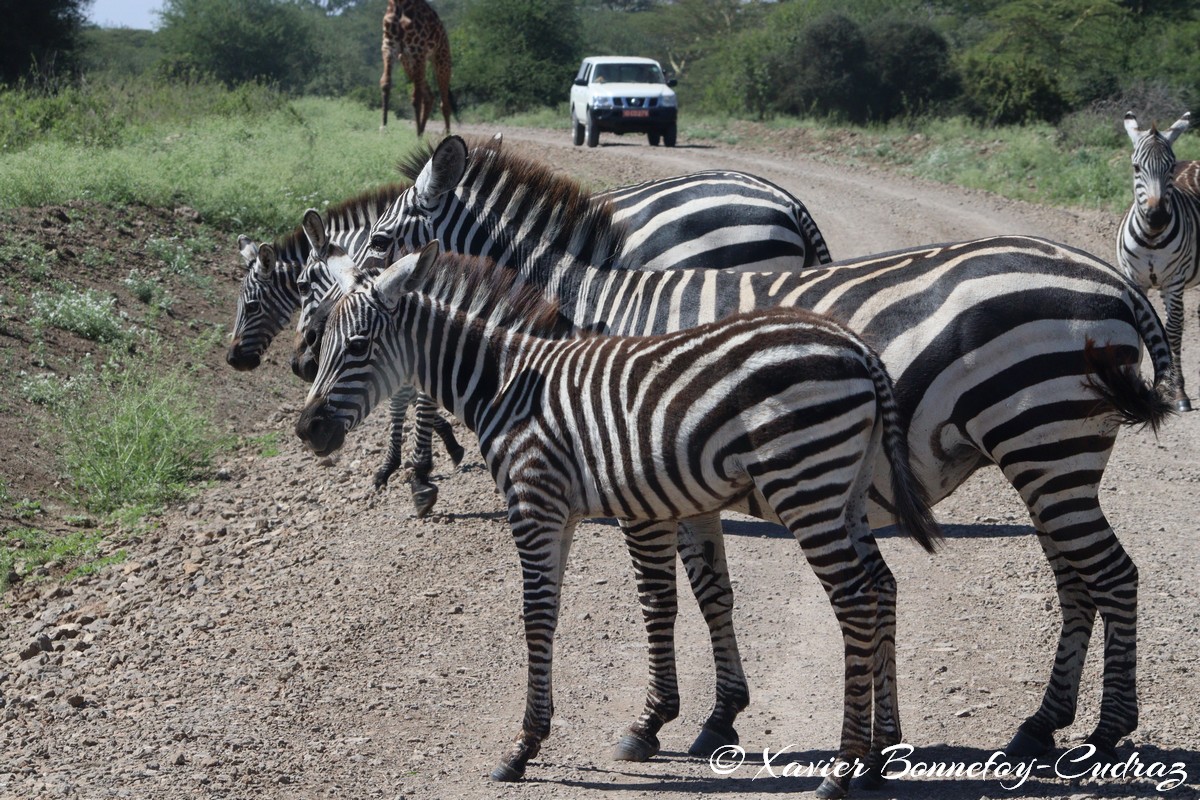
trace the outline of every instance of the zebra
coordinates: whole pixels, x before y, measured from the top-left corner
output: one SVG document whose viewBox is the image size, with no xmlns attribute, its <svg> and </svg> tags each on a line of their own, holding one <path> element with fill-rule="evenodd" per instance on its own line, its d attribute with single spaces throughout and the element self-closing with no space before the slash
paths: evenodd
<svg viewBox="0 0 1200 800">
<path fill-rule="evenodd" d="M 591 195 L 587 202 L 612 204 L 614 222 L 631 230 L 619 257 L 623 266 L 650 268 L 684 259 L 713 268 L 765 269 L 798 260 L 808 267 L 831 261 L 828 247 L 814 219 L 800 200 L 765 179 L 743 172 L 714 170 L 649 181 Z M 300 283 L 316 287 L 301 300 L 301 322 L 292 363 L 295 374 L 310 382 L 315 374 L 321 325 L 310 322 L 309 314 L 321 314 L 316 309 L 333 281 L 318 269 L 310 272 Z M 438 419 L 430 406 L 424 406 L 416 425 L 417 463 L 411 486 L 415 514 L 419 519 L 432 512 L 439 490 L 430 477 L 432 462 L 428 447 L 430 433 L 422 418 Z M 432 152 L 426 144 L 401 164 L 401 170 L 410 182 L 420 171 L 410 165 L 428 158 Z M 390 448 L 388 462 L 375 473 L 376 488 L 386 485 L 390 465 L 399 465 Z M 500 152 L 502 137 L 498 135 L 477 145 L 488 152 Z M 392 432 L 403 424 L 404 407 L 392 413 Z M 308 233 L 311 253 L 313 231 L 318 227 L 307 217 L 303 229 Z"/>
<path fill-rule="evenodd" d="M 764 306 L 795 306 L 831 315 L 860 333 L 882 356 L 894 378 L 919 476 L 937 503 L 983 466 L 996 465 L 1021 497 L 1057 581 L 1063 623 L 1053 666 L 1040 707 L 1023 722 L 1004 751 L 1013 758 L 1037 755 L 1054 747 L 1054 732 L 1074 722 L 1083 660 L 1098 610 L 1105 624 L 1103 693 L 1099 722 L 1086 741 L 1105 753 L 1137 726 L 1136 659 L 1137 570 L 1108 523 L 1099 501 L 1099 486 L 1121 423 L 1160 425 L 1172 411 L 1173 363 L 1161 322 L 1143 292 L 1116 268 L 1083 251 L 1037 237 L 1012 235 L 917 247 L 790 272 L 744 273 L 719 270 L 617 270 L 620 234 L 604 210 L 581 201 L 579 184 L 509 154 L 474 151 L 453 137 L 441 142 L 410 190 L 375 224 L 364 265 L 376 269 L 400 250 L 437 238 L 448 250 L 488 242 L 471 253 L 496 258 L 542 289 L 575 325 L 622 335 L 649 335 L 685 328 Z M 712 622 L 731 597 L 720 544 L 696 529 L 681 533 L 681 555 L 709 626 L 718 668 L 716 704 L 691 752 L 703 754 L 737 737 L 732 721 L 749 700 L 731 632 Z M 890 523 L 885 481 L 878 475 L 869 501 L 873 528 Z M 1144 344 L 1154 368 L 1152 385 L 1136 373 Z M 461 232 L 478 228 L 488 233 L 465 240 Z"/>
<path fill-rule="evenodd" d="M 1175 402 L 1179 412 L 1191 411 L 1191 404 L 1185 390 L 1181 353 L 1185 312 L 1183 291 L 1200 283 L 1200 162 L 1177 162 L 1172 147 L 1173 143 L 1190 126 L 1190 112 L 1183 114 L 1166 132 L 1160 132 L 1153 123 L 1148 131 L 1141 128 L 1132 110 L 1125 115 L 1124 127 L 1133 144 L 1132 164 L 1134 202 L 1126 213 L 1118 230 L 1117 265 L 1144 289 L 1158 286 L 1166 312 L 1166 329 L 1177 371 Z"/>
<path fill-rule="evenodd" d="M 226 361 L 234 368 L 243 371 L 257 369 L 262 354 L 314 289 L 301 272 L 310 249 L 309 240 L 301 226 L 273 243 L 256 244 L 246 235 L 238 237 L 239 252 L 247 268 L 238 298 L 236 316 Z M 375 487 L 380 488 L 401 465 L 404 441 L 404 420 L 410 405 L 414 406 L 416 443 L 414 450 L 412 489 L 415 505 L 427 504 L 432 470 L 431 432 L 437 434 L 456 467 L 466 453 L 458 442 L 449 423 L 441 417 L 432 401 L 403 391 L 391 400 L 391 426 L 383 463 L 374 474 Z M 400 183 L 391 183 L 349 198 L 326 210 L 328 236 L 353 252 L 362 252 L 371 227 L 381 214 L 409 185 Z M 298 369 L 293 357 L 293 371 L 300 377 L 305 377 Z M 307 324 L 302 312 L 300 326 Z"/>
<path fill-rule="evenodd" d="M 828 595 L 842 630 L 846 659 L 843 733 L 837 758 L 855 764 L 899 741 L 892 649 L 884 652 L 882 639 L 895 640 L 879 612 L 880 594 L 870 562 L 883 562 L 866 523 L 866 496 L 880 448 L 890 468 L 894 506 L 902 528 L 931 553 L 939 532 L 922 490 L 911 472 L 904 429 L 887 371 L 875 353 L 839 322 L 797 309 L 768 309 L 657 337 L 574 336 L 554 305 L 529 287 L 512 291 L 515 274 L 484 261 L 459 256 L 439 261 L 437 242 L 396 262 L 373 282 L 359 287 L 356 261 L 334 245 L 327 260 L 344 293 L 326 323 L 319 370 L 295 431 L 319 455 L 334 451 L 377 402 L 411 380 L 476 433 L 483 457 L 504 497 L 522 567 L 528 674 L 526 713 L 514 745 L 491 775 L 495 781 L 518 781 L 550 732 L 552 651 L 562 579 L 574 527 L 583 517 L 617 517 L 633 559 L 650 648 L 651 678 L 644 710 L 631 731 L 657 745 L 656 732 L 680 713 L 674 654 L 676 520 L 716 514 L 755 491 L 764 507 L 795 536 Z M 822 784 L 819 797 L 842 797 L 851 777 L 847 772 Z M 873 700 L 880 728 L 872 741 L 873 682 L 889 676 Z"/>
</svg>

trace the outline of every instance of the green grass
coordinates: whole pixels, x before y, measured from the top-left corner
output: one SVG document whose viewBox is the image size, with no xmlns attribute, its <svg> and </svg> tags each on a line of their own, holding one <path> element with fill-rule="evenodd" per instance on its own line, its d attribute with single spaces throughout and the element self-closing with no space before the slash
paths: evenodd
<svg viewBox="0 0 1200 800">
<path fill-rule="evenodd" d="M 54 327 L 76 334 L 86 339 L 99 342 L 115 342 L 125 337 L 127 333 L 114 309 L 115 298 L 105 297 L 91 289 L 79 291 L 68 286 L 61 286 L 50 292 L 35 291 L 31 299 L 32 311 L 30 322 L 36 330 Z"/>
<path fill-rule="evenodd" d="M 108 120 L 116 130 L 110 135 L 80 133 L 88 120 L 70 122 L 78 113 L 54 106 L 69 121 L 38 123 L 47 129 L 7 134 L 13 144 L 0 151 L 0 207 L 38 206 L 87 199 L 119 204 L 140 203 L 164 207 L 187 205 L 197 210 L 205 221 L 224 229 L 259 235 L 293 229 L 305 207 L 321 207 L 397 178 L 393 165 L 415 142 L 415 134 L 400 124 L 380 133 L 377 113 L 359 104 L 341 100 L 306 98 L 290 100 L 262 91 L 244 96 L 207 86 L 194 101 L 195 112 L 184 113 L 177 91 L 148 83 L 139 90 L 147 96 L 135 101 L 122 94 L 110 110 L 82 90 L 74 95 L 91 116 Z M 50 100 L 14 91 L 0 92 L 0 116 L 24 105 L 47 104 Z M 105 98 L 112 92 L 97 86 L 91 93 Z M 154 108 L 155 99 L 167 105 L 165 111 Z M 5 140 L 4 123 L 0 121 L 0 142 Z M 138 97 L 136 86 L 128 90 L 129 97 Z M 128 117 L 115 119 L 123 108 Z"/>
<path fill-rule="evenodd" d="M 37 528 L 18 528 L 7 531 L 0 539 L 0 592 L 6 590 L 19 561 L 24 565 L 23 574 L 27 575 L 38 567 L 55 562 L 65 566 L 73 565 L 64 577 L 68 580 L 83 575 L 96 573 L 107 566 L 125 560 L 126 554 L 123 549 L 105 556 L 98 556 L 99 547 L 104 535 L 97 531 L 70 533 L 64 536 L 57 536 Z"/>
<path fill-rule="evenodd" d="M 278 432 L 269 432 L 256 436 L 251 436 L 246 438 L 246 444 L 251 447 L 257 448 L 259 457 L 272 457 L 277 456 L 282 452 L 280 446 L 280 437 Z"/>
<path fill-rule="evenodd" d="M 126 361 L 123 367 L 102 369 L 93 381 L 81 382 L 56 406 L 52 427 L 62 429 L 61 461 L 75 501 L 92 512 L 109 513 L 128 507 L 140 507 L 148 511 L 187 495 L 190 484 L 203 476 L 219 443 L 213 424 L 198 405 L 199 392 L 188 374 L 161 366 L 172 361 L 168 355 L 151 349 L 147 355 Z"/>
</svg>

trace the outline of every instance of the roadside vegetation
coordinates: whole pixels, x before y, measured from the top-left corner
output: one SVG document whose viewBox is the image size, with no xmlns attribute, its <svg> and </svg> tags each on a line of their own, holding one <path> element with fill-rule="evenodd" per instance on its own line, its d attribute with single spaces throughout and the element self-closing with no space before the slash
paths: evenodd
<svg viewBox="0 0 1200 800">
<path fill-rule="evenodd" d="M 14 381 L 0 402 L 5 414 L 28 415 L 55 464 L 42 494 L 14 490 L 14 476 L 0 475 L 0 589 L 10 581 L 90 569 L 121 558 L 120 539 L 209 479 L 215 455 L 233 444 L 264 458 L 280 452 L 277 440 L 251 437 L 234 444 L 196 400 L 204 392 L 194 364 L 220 346 L 223 330 L 196 325 L 186 299 L 215 303 L 214 259 L 241 232 L 266 241 L 295 227 L 301 213 L 396 179 L 394 163 L 415 144 L 403 75 L 397 67 L 391 126 L 379 133 L 379 3 L 365 0 L 166 0 L 156 31 L 104 30 L 85 25 L 82 0 L 47 0 L 13 21 L 15 43 L 0 58 L 0 357 Z M 758 0 L 435 0 L 455 51 L 455 116 L 461 122 L 567 130 L 567 91 L 582 56 L 610 52 L 653 56 L 679 81 L 681 144 L 711 142 L 790 150 L 851 167 L 871 165 L 1036 202 L 1121 212 L 1130 202 L 1129 143 L 1120 124 L 1126 109 L 1165 126 L 1200 101 L 1200 13 L 1193 3 L 1134 4 L 1115 0 L 995 0 L 985 3 Z M 71 250 L 13 223 L 24 211 L 74 203 L 114 210 L 112 238 Z M 143 233 L 119 221 L 127 210 L 149 208 L 204 220 L 185 234 Z M 1200 135 L 1192 133 L 1175 144 L 1181 159 L 1200 159 Z M 188 327 L 185 345 L 165 343 L 155 331 Z M 136 241 L 136 258 L 118 257 L 111 243 Z"/>
</svg>

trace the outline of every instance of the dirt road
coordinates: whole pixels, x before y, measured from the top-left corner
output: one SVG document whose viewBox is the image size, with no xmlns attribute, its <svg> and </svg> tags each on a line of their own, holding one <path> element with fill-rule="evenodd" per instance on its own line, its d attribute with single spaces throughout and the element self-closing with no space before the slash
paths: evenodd
<svg viewBox="0 0 1200 800">
<path fill-rule="evenodd" d="M 752 706 L 737 721 L 748 763 L 724 776 L 684 754 L 712 703 L 712 668 L 705 629 L 693 602 L 682 597 L 678 642 L 684 713 L 661 733 L 664 753 L 645 765 L 612 762 L 607 751 L 641 707 L 645 682 L 644 634 L 627 556 L 616 526 L 582 524 L 571 555 L 556 649 L 555 729 L 521 785 L 496 785 L 485 777 L 518 727 L 524 703 L 524 647 L 520 622 L 520 575 L 498 496 L 476 454 L 452 475 L 444 461 L 439 517 L 413 521 L 404 485 L 373 495 L 369 476 L 381 453 L 383 419 L 371 419 L 332 465 L 318 466 L 290 433 L 305 390 L 297 381 L 246 410 L 249 429 L 280 434 L 280 455 L 246 453 L 223 466 L 227 475 L 134 546 L 126 563 L 57 593 L 49 589 L 18 597 L 0 643 L 0 691 L 12 699 L 0 720 L 0 797 L 476 798 L 753 797 L 814 790 L 820 778 L 784 776 L 783 763 L 827 760 L 838 740 L 841 712 L 841 645 L 833 614 L 794 542 L 770 525 L 734 518 L 727 528 L 739 640 L 752 690 Z M 993 469 L 978 475 L 935 509 L 949 540 L 937 557 L 890 536 L 880 543 L 898 582 L 901 711 L 912 762 L 983 762 L 1038 705 L 1058 637 L 1059 615 L 1052 577 L 1015 493 Z M 907 798 L 1197 796 L 1200 792 L 1200 570 L 1199 413 L 1175 420 L 1156 438 L 1148 432 L 1124 431 L 1101 489 L 1107 515 L 1140 569 L 1139 640 L 1140 726 L 1119 753 L 1187 775 L 1182 785 L 1160 793 L 1153 778 L 1068 781 L 1043 768 L 1018 788 L 994 776 L 935 781 L 911 776 L 857 796 Z M 738 168 L 773 180 L 806 202 L 836 258 L 997 233 L 1038 233 L 1111 258 L 1115 221 L 1109 215 L 1056 210 L 812 160 L 783 141 L 763 150 L 717 146 L 648 147 L 642 139 L 604 136 L 600 149 L 572 148 L 567 133 L 511 129 L 504 141 L 599 188 L 712 167 Z M 1060 745 L 1076 743 L 1094 727 L 1098 714 L 1100 633 L 1085 671 L 1077 724 L 1060 736 Z M 1185 361 L 1192 376 L 1200 358 L 1195 327 L 1189 329 Z M 762 770 L 762 749 L 788 754 Z M 20 657 L 42 635 L 50 648 Z M 259 371 L 286 369 L 279 353 Z"/>
</svg>

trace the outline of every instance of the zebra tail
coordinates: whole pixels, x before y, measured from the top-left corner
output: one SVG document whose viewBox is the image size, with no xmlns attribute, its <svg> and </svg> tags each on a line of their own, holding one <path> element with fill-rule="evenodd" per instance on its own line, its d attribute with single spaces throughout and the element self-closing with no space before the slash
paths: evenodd
<svg viewBox="0 0 1200 800">
<path fill-rule="evenodd" d="M 882 421 L 882 448 L 891 468 L 891 478 L 894 512 L 900 527 L 928 552 L 934 552 L 942 537 L 941 530 L 932 513 L 926 489 L 912 470 L 910 453 L 907 441 L 907 429 L 895 399 L 892 379 L 878 357 L 868 351 L 871 375 L 879 402 Z"/>
<path fill-rule="evenodd" d="M 1168 350 L 1167 364 L 1164 368 L 1155 358 L 1155 379 L 1152 386 L 1130 364 L 1119 358 L 1117 348 L 1112 345 L 1098 346 L 1089 338 L 1085 344 L 1084 355 L 1088 370 L 1085 383 L 1102 401 L 1096 413 L 1113 413 L 1121 424 L 1143 428 L 1149 426 L 1155 433 L 1168 416 L 1176 412 L 1169 396 L 1174 385 L 1173 368 Z"/>
<path fill-rule="evenodd" d="M 1122 424 L 1143 428 L 1148 425 L 1155 433 L 1168 416 L 1175 413 L 1173 401 L 1176 384 L 1176 368 L 1162 323 L 1150 302 L 1139 288 L 1127 280 L 1128 297 L 1132 305 L 1139 334 L 1150 357 L 1154 373 L 1153 385 L 1146 381 L 1135 367 L 1119 359 L 1115 348 L 1110 345 L 1099 347 L 1089 338 L 1085 343 L 1085 362 L 1089 371 L 1084 383 L 1102 400 L 1102 411 L 1114 412 Z"/>
</svg>

